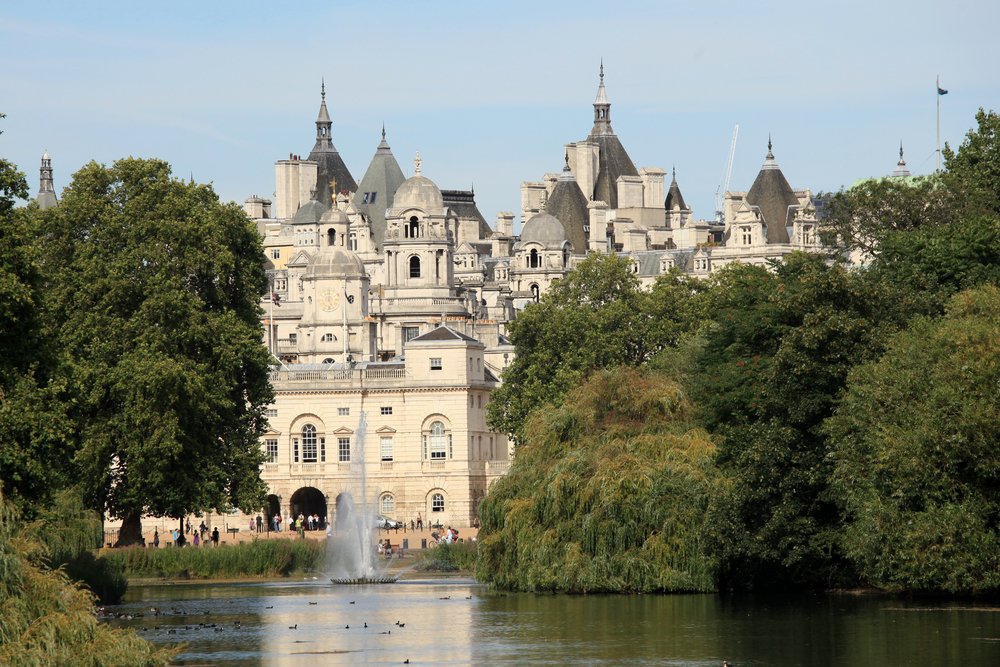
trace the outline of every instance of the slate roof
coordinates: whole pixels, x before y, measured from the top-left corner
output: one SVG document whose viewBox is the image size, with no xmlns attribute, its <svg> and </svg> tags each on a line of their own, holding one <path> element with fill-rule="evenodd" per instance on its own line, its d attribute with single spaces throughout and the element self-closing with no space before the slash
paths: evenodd
<svg viewBox="0 0 1000 667">
<path fill-rule="evenodd" d="M 410 340 L 409 342 L 438 341 L 460 340 L 464 341 L 479 342 L 473 338 L 465 334 L 455 330 L 447 326 L 440 326 L 428 332 Z"/>
<path fill-rule="evenodd" d="M 673 210 L 675 206 L 679 206 L 680 210 L 688 210 L 688 209 L 684 201 L 677 182 L 675 171 L 665 201 L 665 210 Z"/>
<path fill-rule="evenodd" d="M 612 134 L 601 134 L 588 136 L 587 141 L 598 143 L 599 149 L 599 155 L 598 174 L 592 195 L 592 199 L 596 201 L 604 201 L 612 209 L 618 209 L 617 180 L 620 176 L 638 176 L 638 172 L 634 164 L 616 135 Z"/>
<path fill-rule="evenodd" d="M 767 244 L 786 244 L 790 242 L 786 227 L 789 216 L 789 206 L 798 205 L 799 201 L 777 164 L 771 151 L 771 143 L 769 139 L 768 151 L 765 161 L 753 184 L 745 197 L 747 203 L 758 208 L 766 225 L 767 233 Z"/>
<path fill-rule="evenodd" d="M 383 127 L 382 138 L 353 198 L 354 205 L 370 222 L 376 248 L 381 250 L 387 224 L 385 214 L 386 210 L 392 206 L 393 199 L 398 188 L 406 179 L 385 138 L 385 131 Z M 371 193 L 375 193 L 374 201 L 371 201 Z"/>
<path fill-rule="evenodd" d="M 357 188 L 357 184 L 343 160 L 332 143 L 332 125 L 325 101 L 325 83 L 321 90 L 321 105 L 316 122 L 317 130 L 316 142 L 308 157 L 309 160 L 316 161 L 318 166 L 316 188 L 319 201 L 327 204 L 332 202 L 332 194 L 330 184 L 331 180 L 335 181 L 338 192 L 344 191 L 355 192 Z"/>
<path fill-rule="evenodd" d="M 448 208 L 455 212 L 461 218 L 478 220 L 479 226 L 479 236 L 482 238 L 489 238 L 493 232 L 475 203 L 474 195 L 474 191 L 454 190 L 441 190 L 444 207 Z"/>
<path fill-rule="evenodd" d="M 581 191 L 575 178 L 567 163 L 544 207 L 545 211 L 559 220 L 566 232 L 566 238 L 572 245 L 575 253 L 585 253 L 587 249 L 587 235 L 586 230 L 589 225 L 589 215 L 586 199 Z"/>
</svg>

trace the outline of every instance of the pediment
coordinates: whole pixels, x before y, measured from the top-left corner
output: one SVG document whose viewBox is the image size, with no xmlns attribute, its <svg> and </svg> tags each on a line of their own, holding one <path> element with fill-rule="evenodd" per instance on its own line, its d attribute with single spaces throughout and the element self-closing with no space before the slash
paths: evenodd
<svg viewBox="0 0 1000 667">
<path fill-rule="evenodd" d="M 387 426 L 383 426 L 376 430 L 376 433 L 381 434 L 393 434 L 397 432 L 396 429 Z"/>
<path fill-rule="evenodd" d="M 349 435 L 354 433 L 354 431 L 345 427 L 341 427 L 333 431 L 333 435 Z"/>
</svg>

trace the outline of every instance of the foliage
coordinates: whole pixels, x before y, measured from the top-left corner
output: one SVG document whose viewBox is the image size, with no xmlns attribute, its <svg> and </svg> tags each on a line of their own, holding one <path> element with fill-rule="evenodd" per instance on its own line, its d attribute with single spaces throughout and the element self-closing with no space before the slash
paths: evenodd
<svg viewBox="0 0 1000 667">
<path fill-rule="evenodd" d="M 474 571 L 476 567 L 477 551 L 477 542 L 454 542 L 450 544 L 443 543 L 418 551 L 414 568 L 418 571 L 449 572 L 463 571 L 468 572 Z"/>
<path fill-rule="evenodd" d="M 502 589 L 575 592 L 630 591 L 706 591 L 715 589 L 714 568 L 701 540 L 704 515 L 716 478 L 711 461 L 715 449 L 705 433 L 688 425 L 690 406 L 680 387 L 666 377 L 623 367 L 597 373 L 569 394 L 561 407 L 546 406 L 532 414 L 510 473 L 495 482 L 480 509 L 482 524 L 479 536 L 477 577 Z"/>
<path fill-rule="evenodd" d="M 124 666 L 148 666 L 168 664 L 177 651 L 173 649 L 156 649 L 130 631 L 114 629 L 96 620 L 93 596 L 69 581 L 65 573 L 45 567 L 47 549 L 25 530 L 14 507 L 0 495 L 0 624 L 0 664 L 29 667 L 37 665 Z"/>
<path fill-rule="evenodd" d="M 980 108 L 976 115 L 977 128 L 970 129 L 956 153 L 947 144 L 942 151 L 946 169 L 944 180 L 952 190 L 961 192 L 967 203 L 967 209 L 973 214 L 1000 215 L 1000 116 L 993 110 L 987 111 Z"/>
<path fill-rule="evenodd" d="M 943 319 L 922 318 L 894 338 L 882 358 L 852 370 L 844 400 L 826 426 L 832 440 L 835 465 L 833 483 L 847 510 L 844 547 L 871 584 L 891 589 L 964 593 L 1000 590 L 1000 451 L 1000 296 L 1000 288 L 986 286 L 954 296 Z"/>
<path fill-rule="evenodd" d="M 258 471 L 261 454 L 257 438 L 266 425 L 262 409 L 273 397 L 267 378 L 268 356 L 261 342 L 258 299 L 266 285 L 260 240 L 253 226 L 236 205 L 221 205 L 211 187 L 172 179 L 169 166 L 162 161 L 127 158 L 107 167 L 92 162 L 77 172 L 57 208 L 36 212 L 36 222 L 43 239 L 41 263 L 45 278 L 43 308 L 46 335 L 54 341 L 61 354 L 56 374 L 67 385 L 67 411 L 76 437 L 74 461 L 88 506 L 126 519 L 122 537 L 138 526 L 138 515 L 181 516 L 193 510 L 259 507 L 264 490 Z"/>
<path fill-rule="evenodd" d="M 217 546 L 152 548 L 132 547 L 107 551 L 104 557 L 119 565 L 128 577 L 153 578 L 225 578 L 286 576 L 294 572 L 316 571 L 323 568 L 326 554 L 325 542 L 315 540 L 272 539 Z"/>
<path fill-rule="evenodd" d="M 491 397 L 488 416 L 491 427 L 519 437 L 531 409 L 550 402 L 557 404 L 568 390 L 581 382 L 594 370 L 622 365 L 636 366 L 648 360 L 664 347 L 672 345 L 698 321 L 699 312 L 696 297 L 705 288 L 700 281 L 674 273 L 661 277 L 650 292 L 642 291 L 628 261 L 615 255 L 592 254 L 567 276 L 553 285 L 537 304 L 530 305 L 509 325 L 509 336 L 517 348 L 517 357 L 504 372 L 504 383 Z"/>
<path fill-rule="evenodd" d="M 714 320 L 690 385 L 708 429 L 720 437 L 718 463 L 729 482 L 713 499 L 709 517 L 712 550 L 720 560 L 723 587 L 755 588 L 827 586 L 851 581 L 849 568 L 835 548 L 840 515 L 828 489 L 829 472 L 828 445 L 818 426 L 831 412 L 851 366 L 876 354 L 886 336 L 897 327 L 890 297 L 841 266 L 830 266 L 819 256 L 797 254 L 772 269 L 737 265 L 719 273 L 713 293 Z"/>
</svg>

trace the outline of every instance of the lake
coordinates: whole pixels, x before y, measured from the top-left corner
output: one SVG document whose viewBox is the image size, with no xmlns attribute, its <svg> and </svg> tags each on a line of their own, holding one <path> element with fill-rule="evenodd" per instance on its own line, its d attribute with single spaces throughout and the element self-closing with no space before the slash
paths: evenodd
<svg viewBox="0 0 1000 667">
<path fill-rule="evenodd" d="M 725 658 L 736 666 L 812 667 L 902 665 L 954 665 L 964 667 L 995 667 L 1000 664 L 1000 603 L 926 603 L 871 596 L 829 595 L 792 598 L 724 597 L 713 595 L 572 596 L 493 593 L 469 579 L 411 579 L 388 585 L 342 586 L 311 578 L 275 582 L 154 585 L 131 585 L 125 603 L 108 609 L 125 616 L 108 622 L 133 629 L 156 644 L 187 643 L 178 665 L 401 665 L 407 659 L 411 665 L 654 665 L 719 667 Z"/>
</svg>

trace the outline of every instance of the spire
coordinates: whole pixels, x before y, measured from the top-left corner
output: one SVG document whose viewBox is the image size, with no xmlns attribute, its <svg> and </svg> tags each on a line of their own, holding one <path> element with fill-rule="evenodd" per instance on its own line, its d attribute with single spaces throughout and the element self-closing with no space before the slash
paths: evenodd
<svg viewBox="0 0 1000 667">
<path fill-rule="evenodd" d="M 907 167 L 904 157 L 902 141 L 900 141 L 899 158 L 896 169 L 892 174 L 893 177 L 909 177 L 911 174 Z"/>
<path fill-rule="evenodd" d="M 386 132 L 384 123 L 383 122 L 381 133 L 381 140 L 377 147 L 377 153 L 383 153 L 390 152 L 390 147 L 386 139 Z"/>
<path fill-rule="evenodd" d="M 331 134 L 332 122 L 329 115 L 325 99 L 325 79 L 321 79 L 321 104 L 316 122 L 317 134 L 316 139 L 318 148 L 328 148 L 331 144 Z"/>
<path fill-rule="evenodd" d="M 572 171 L 569 165 L 568 156 L 568 150 L 564 155 L 564 166 L 561 174 L 558 179 L 559 182 L 565 181 L 569 181 L 576 182 L 575 176 Z"/>
<path fill-rule="evenodd" d="M 599 85 L 594 104 L 594 128 L 591 134 L 613 134 L 610 125 L 610 103 L 608 100 L 604 82 L 604 78 L 603 59 L 602 58 L 599 73 Z"/>
<path fill-rule="evenodd" d="M 780 168 L 775 159 L 772 149 L 773 148 L 771 135 L 769 132 L 768 141 L 768 151 L 766 155 L 762 170 L 778 170 Z"/>
<path fill-rule="evenodd" d="M 36 199 L 41 209 L 51 208 L 57 205 L 52 175 L 51 159 L 46 149 L 41 158 L 39 187 L 39 191 Z"/>
<path fill-rule="evenodd" d="M 417 151 L 414 161 L 414 166 L 415 176 L 422 176 L 421 172 L 422 160 L 420 156 L 419 151 Z"/>
</svg>

